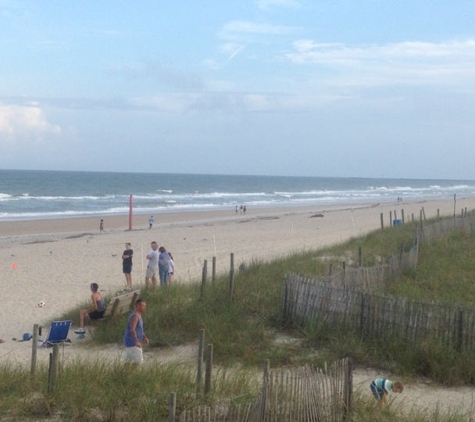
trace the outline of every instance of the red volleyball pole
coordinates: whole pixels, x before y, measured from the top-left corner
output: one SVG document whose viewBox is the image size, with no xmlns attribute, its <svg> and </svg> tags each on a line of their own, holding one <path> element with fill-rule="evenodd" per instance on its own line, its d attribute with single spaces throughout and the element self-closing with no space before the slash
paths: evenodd
<svg viewBox="0 0 475 422">
<path fill-rule="evenodd" d="M 132 230 L 133 214 L 133 196 L 131 193 L 129 200 L 129 228 L 130 232 Z"/>
</svg>

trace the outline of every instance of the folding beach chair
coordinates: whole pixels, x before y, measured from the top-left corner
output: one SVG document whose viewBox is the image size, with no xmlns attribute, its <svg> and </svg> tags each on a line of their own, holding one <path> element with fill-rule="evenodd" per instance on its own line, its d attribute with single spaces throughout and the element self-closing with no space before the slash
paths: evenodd
<svg viewBox="0 0 475 422">
<path fill-rule="evenodd" d="M 69 330 L 72 322 L 70 319 L 65 321 L 55 321 L 51 323 L 51 326 L 47 337 L 44 341 L 40 341 L 40 347 L 50 347 L 56 344 L 64 344 L 68 339 Z"/>
</svg>

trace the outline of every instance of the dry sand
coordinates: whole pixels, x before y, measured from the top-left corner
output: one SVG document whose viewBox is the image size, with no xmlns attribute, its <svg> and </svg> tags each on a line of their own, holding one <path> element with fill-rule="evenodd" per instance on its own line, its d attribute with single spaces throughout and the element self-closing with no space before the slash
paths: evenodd
<svg viewBox="0 0 475 422">
<path fill-rule="evenodd" d="M 234 254 L 235 266 L 254 260 L 270 260 L 294 252 L 314 249 L 344 241 L 381 227 L 381 214 L 387 227 L 391 217 L 401 219 L 403 211 L 405 220 L 418 219 L 423 208 L 427 218 L 442 215 L 453 215 L 455 209 L 458 215 L 463 209 L 475 209 L 475 198 L 460 198 L 455 205 L 451 200 L 439 201 L 379 203 L 365 205 L 260 209 L 249 209 L 245 215 L 230 211 L 190 212 L 156 215 L 153 230 L 148 229 L 148 216 L 134 216 L 133 229 L 129 230 L 128 216 L 105 216 L 105 233 L 99 234 L 99 218 L 86 218 L 0 223 L 0 288 L 2 295 L 0 338 L 6 341 L 0 345 L 0 363 L 30 364 L 32 342 L 13 342 L 12 338 L 21 339 L 23 333 L 32 331 L 33 325 L 37 323 L 47 328 L 50 321 L 57 319 L 64 312 L 79 304 L 90 300 L 89 284 L 97 281 L 103 294 L 113 294 L 125 288 L 125 278 L 122 273 L 121 258 L 125 242 L 131 242 L 134 252 L 133 280 L 135 287 L 142 287 L 146 264 L 145 256 L 154 240 L 172 252 L 176 264 L 174 283 L 188 283 L 200 280 L 203 262 L 216 256 L 218 273 L 229 271 L 230 253 Z M 447 396 L 449 390 L 440 390 L 440 400 L 455 405 L 461 402 L 472 404 L 473 388 L 457 389 L 457 395 Z M 90 345 L 77 340 L 72 332 L 72 344 L 65 348 L 65 359 L 90 355 Z M 120 343 L 95 351 L 94 356 L 122 359 Z M 417 386 L 417 394 L 407 393 L 416 403 L 415 397 L 425 397 L 419 405 L 433 407 L 439 399 L 427 400 L 428 391 Z M 375 374 L 363 372 L 355 381 L 355 385 L 365 385 Z M 38 355 L 39 362 L 46 362 L 50 353 L 42 349 Z M 185 347 L 182 354 L 184 358 L 190 353 L 194 353 L 193 348 Z M 39 301 L 45 301 L 46 307 L 38 307 Z M 181 356 L 177 349 L 170 356 Z"/>
</svg>

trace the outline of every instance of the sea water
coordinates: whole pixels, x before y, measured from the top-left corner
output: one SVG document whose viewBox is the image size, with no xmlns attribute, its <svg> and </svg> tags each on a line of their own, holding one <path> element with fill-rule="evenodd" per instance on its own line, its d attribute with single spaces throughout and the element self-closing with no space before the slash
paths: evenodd
<svg viewBox="0 0 475 422">
<path fill-rule="evenodd" d="M 133 198 L 134 213 L 139 214 L 154 214 L 200 210 L 216 210 L 227 209 L 234 210 L 236 206 L 246 205 L 247 209 L 258 208 L 296 206 L 316 206 L 346 204 L 350 205 L 396 201 L 400 198 L 410 200 L 446 199 L 475 195 L 475 181 L 461 180 L 386 179 L 364 178 L 262 176 L 186 174 L 171 174 L 51 171 L 0 170 L 0 221 L 128 214 L 131 194 Z"/>
</svg>

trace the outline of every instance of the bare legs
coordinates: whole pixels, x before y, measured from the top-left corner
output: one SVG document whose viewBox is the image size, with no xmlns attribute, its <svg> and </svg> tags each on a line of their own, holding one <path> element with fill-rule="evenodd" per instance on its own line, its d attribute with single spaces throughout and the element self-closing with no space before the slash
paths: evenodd
<svg viewBox="0 0 475 422">
<path fill-rule="evenodd" d="M 125 273 L 126 283 L 126 287 L 131 290 L 132 290 L 132 278 L 131 273 Z"/>
<path fill-rule="evenodd" d="M 89 309 L 83 309 L 85 310 L 80 310 L 80 328 L 84 328 L 85 326 L 85 319 L 90 311 Z"/>
</svg>

